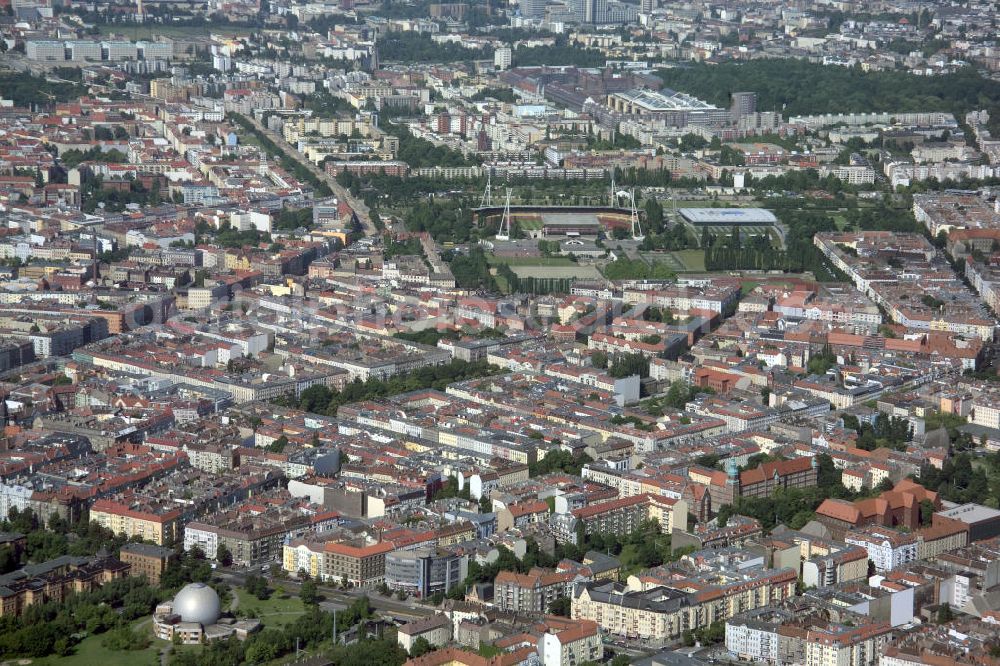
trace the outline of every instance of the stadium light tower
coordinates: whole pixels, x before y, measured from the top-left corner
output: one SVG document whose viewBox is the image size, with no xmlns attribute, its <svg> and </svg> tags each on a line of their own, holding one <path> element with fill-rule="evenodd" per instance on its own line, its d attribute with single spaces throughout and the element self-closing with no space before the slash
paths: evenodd
<svg viewBox="0 0 1000 666">
<path fill-rule="evenodd" d="M 635 189 L 633 188 L 629 194 L 631 202 L 631 218 L 632 234 L 633 240 L 640 241 L 644 239 L 644 235 L 641 228 L 635 200 Z"/>
<path fill-rule="evenodd" d="M 615 193 L 615 204 L 621 198 L 626 198 L 629 200 L 630 208 L 631 233 L 633 240 L 640 241 L 644 239 L 640 223 L 635 200 L 635 193 L 634 188 L 631 190 L 620 190 Z"/>
<path fill-rule="evenodd" d="M 510 240 L 511 227 L 510 214 L 510 200 L 512 191 L 511 188 L 507 188 L 506 194 L 506 198 L 503 215 L 498 232 L 496 236 L 496 240 L 506 241 Z"/>
<path fill-rule="evenodd" d="M 487 171 L 487 181 L 485 189 L 483 195 L 481 199 L 480 207 L 483 208 L 492 206 L 492 196 L 491 175 L 491 171 Z"/>
</svg>

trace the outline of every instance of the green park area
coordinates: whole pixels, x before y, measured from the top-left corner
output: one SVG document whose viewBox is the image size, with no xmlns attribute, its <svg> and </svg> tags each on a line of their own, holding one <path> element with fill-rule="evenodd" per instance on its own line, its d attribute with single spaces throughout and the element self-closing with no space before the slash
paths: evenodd
<svg viewBox="0 0 1000 666">
<path fill-rule="evenodd" d="M 243 588 L 233 588 L 238 600 L 238 609 L 241 616 L 260 619 L 264 627 L 274 627 L 289 624 L 305 613 L 305 608 L 301 600 L 297 597 L 291 597 L 277 589 L 265 600 L 260 599 Z"/>
<path fill-rule="evenodd" d="M 168 644 L 166 642 L 153 639 L 150 617 L 133 623 L 132 628 L 140 635 L 149 635 L 149 645 L 145 648 L 133 650 L 115 650 L 104 645 L 107 634 L 93 634 L 85 638 L 75 646 L 73 654 L 61 657 L 52 656 L 30 662 L 42 666 L 154 666 L 160 663 L 160 650 Z"/>
</svg>

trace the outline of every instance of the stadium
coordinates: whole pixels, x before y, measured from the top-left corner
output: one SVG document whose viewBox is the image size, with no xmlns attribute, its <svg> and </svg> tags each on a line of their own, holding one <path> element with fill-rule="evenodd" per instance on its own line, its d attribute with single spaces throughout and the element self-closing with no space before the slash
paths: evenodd
<svg viewBox="0 0 1000 666">
<path fill-rule="evenodd" d="M 767 210 L 758 208 L 679 208 L 678 213 L 685 222 L 698 228 L 705 226 L 744 227 L 753 226 L 758 227 L 775 225 L 777 220 L 773 213 Z"/>
<path fill-rule="evenodd" d="M 519 227 L 526 237 L 533 238 L 584 237 L 597 237 L 601 232 L 608 233 L 617 228 L 631 230 L 631 209 L 622 207 L 590 206 L 536 206 L 528 205 L 520 206 L 510 205 L 510 225 Z M 499 227 L 504 214 L 504 205 L 478 208 L 474 210 L 479 226 Z"/>
</svg>

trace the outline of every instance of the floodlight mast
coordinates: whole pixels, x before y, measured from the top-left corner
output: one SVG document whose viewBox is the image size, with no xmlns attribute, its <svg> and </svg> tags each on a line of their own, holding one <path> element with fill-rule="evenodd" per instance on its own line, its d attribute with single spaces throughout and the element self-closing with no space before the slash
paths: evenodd
<svg viewBox="0 0 1000 666">
<path fill-rule="evenodd" d="M 507 188 L 506 193 L 506 198 L 503 215 L 498 232 L 496 236 L 496 240 L 506 241 L 510 240 L 511 229 L 510 210 L 510 200 L 512 191 L 511 188 Z"/>
</svg>

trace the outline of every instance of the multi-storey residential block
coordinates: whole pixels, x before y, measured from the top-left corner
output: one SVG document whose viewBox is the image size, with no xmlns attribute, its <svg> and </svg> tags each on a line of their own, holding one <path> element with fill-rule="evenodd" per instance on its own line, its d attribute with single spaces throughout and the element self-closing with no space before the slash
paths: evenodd
<svg viewBox="0 0 1000 666">
<path fill-rule="evenodd" d="M 324 569 L 326 580 L 337 582 L 347 582 L 358 587 L 373 587 L 384 581 L 386 565 L 386 555 L 395 549 L 393 545 L 385 542 L 368 545 L 345 542 L 341 543 L 327 543 L 324 549 Z"/>
<path fill-rule="evenodd" d="M 326 580 L 325 567 L 324 544 L 313 542 L 299 538 L 283 545 L 282 552 L 282 569 L 292 575 L 299 575 L 302 571 L 314 580 Z"/>
<path fill-rule="evenodd" d="M 283 560 L 283 544 L 291 536 L 299 536 L 315 523 L 310 517 L 299 512 L 280 507 L 252 514 L 237 510 L 220 512 L 188 523 L 184 529 L 184 541 L 185 551 L 199 547 L 209 559 L 216 559 L 220 546 L 225 546 L 231 555 L 234 563 L 241 566 L 251 566 Z"/>
<path fill-rule="evenodd" d="M 0 617 L 15 617 L 21 615 L 30 606 L 46 603 L 61 603 L 73 594 L 92 592 L 108 582 L 122 578 L 129 574 L 129 565 L 113 558 L 79 557 L 65 555 L 57 558 L 8 573 L 0 577 Z"/>
<path fill-rule="evenodd" d="M 161 576 L 171 562 L 176 559 L 176 551 L 170 548 L 141 543 L 127 543 L 121 547 L 119 557 L 122 562 L 130 566 L 129 575 L 134 576 L 144 575 L 153 586 L 158 585 Z"/>
<path fill-rule="evenodd" d="M 580 534 L 611 534 L 623 536 L 635 531 L 643 521 L 653 519 L 658 521 L 663 532 L 670 533 L 677 529 L 682 530 L 686 529 L 688 504 L 681 499 L 643 494 L 588 505 L 565 513 L 552 515 L 551 524 L 557 539 L 577 544 Z"/>
<path fill-rule="evenodd" d="M 494 582 L 494 604 L 503 610 L 524 613 L 547 613 L 552 602 L 570 594 L 575 573 L 548 571 L 536 568 L 526 574 L 503 571 L 498 574 Z"/>
<path fill-rule="evenodd" d="M 876 571 L 883 572 L 890 571 L 917 559 L 918 551 L 918 540 L 916 535 L 912 533 L 904 533 L 878 526 L 869 526 L 849 531 L 845 536 L 846 543 L 864 548 L 868 554 L 869 560 L 874 564 Z"/>
<path fill-rule="evenodd" d="M 183 511 L 177 508 L 171 503 L 150 503 L 136 504 L 108 499 L 100 499 L 95 502 L 90 511 L 90 520 L 114 532 L 131 538 L 136 537 L 160 546 L 175 544 L 181 536 Z"/>
<path fill-rule="evenodd" d="M 573 590 L 572 618 L 593 620 L 610 633 L 656 641 L 669 641 L 680 637 L 684 631 L 697 629 L 750 610 L 778 604 L 794 596 L 797 574 L 793 568 L 767 569 L 750 566 L 733 570 L 731 558 L 723 556 L 716 564 L 716 568 L 688 578 L 666 571 L 630 578 L 628 587 L 616 583 L 598 582 L 577 584 Z"/>
<path fill-rule="evenodd" d="M 774 665 L 801 663 L 820 666 L 836 666 L 847 664 L 862 666 L 873 666 L 879 663 L 879 659 L 891 637 L 892 626 L 887 623 L 863 622 L 859 625 L 834 623 L 817 616 L 801 617 L 786 609 L 763 609 L 741 615 L 726 622 L 726 648 L 743 660 Z"/>
<path fill-rule="evenodd" d="M 543 666 L 569 666 L 598 660 L 602 657 L 604 650 L 598 624 L 592 621 L 580 620 L 565 628 L 557 628 L 544 632 L 538 642 L 538 652 Z"/>
</svg>

